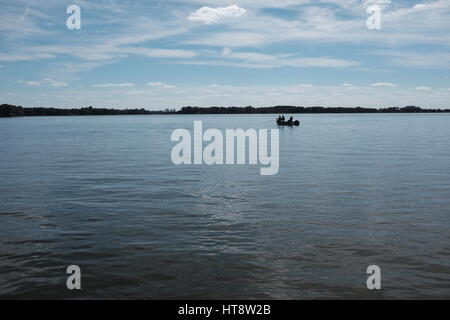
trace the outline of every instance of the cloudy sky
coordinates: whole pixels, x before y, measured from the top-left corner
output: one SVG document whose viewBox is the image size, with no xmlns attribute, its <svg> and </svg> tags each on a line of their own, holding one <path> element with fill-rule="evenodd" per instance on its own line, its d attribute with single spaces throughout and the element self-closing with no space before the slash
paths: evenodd
<svg viewBox="0 0 450 320">
<path fill-rule="evenodd" d="M 148 109 L 175 108 L 188 105 L 209 106 L 251 105 L 264 106 L 283 104 L 310 106 L 360 106 L 377 107 L 415 105 L 426 107 L 450 108 L 450 0 L 382 0 L 381 30 L 369 30 L 366 23 L 369 16 L 367 9 L 377 1 L 353 0 L 163 0 L 45 0 L 39 1 L 17 0 L 0 0 L 0 102 L 28 106 L 82 107 L 86 106 L 124 108 L 131 107 L 144 107 Z M 74 4 L 81 8 L 81 29 L 69 30 L 66 25 L 67 7 Z"/>
</svg>

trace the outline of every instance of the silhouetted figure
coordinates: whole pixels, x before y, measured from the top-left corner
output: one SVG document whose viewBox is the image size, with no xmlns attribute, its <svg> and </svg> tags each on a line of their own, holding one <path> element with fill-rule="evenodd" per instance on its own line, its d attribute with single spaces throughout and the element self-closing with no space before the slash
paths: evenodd
<svg viewBox="0 0 450 320">
<path fill-rule="evenodd" d="M 286 121 L 285 120 L 284 114 L 281 118 L 282 121 Z"/>
<path fill-rule="evenodd" d="M 291 116 L 289 120 L 289 122 L 293 122 L 293 117 Z"/>
</svg>

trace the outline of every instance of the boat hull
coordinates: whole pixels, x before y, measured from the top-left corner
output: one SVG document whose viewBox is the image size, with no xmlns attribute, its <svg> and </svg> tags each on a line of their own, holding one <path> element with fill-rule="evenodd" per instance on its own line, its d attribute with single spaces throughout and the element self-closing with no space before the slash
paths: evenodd
<svg viewBox="0 0 450 320">
<path fill-rule="evenodd" d="M 297 120 L 295 121 L 277 121 L 277 125 L 282 126 L 299 126 L 300 124 L 301 123 Z"/>
</svg>

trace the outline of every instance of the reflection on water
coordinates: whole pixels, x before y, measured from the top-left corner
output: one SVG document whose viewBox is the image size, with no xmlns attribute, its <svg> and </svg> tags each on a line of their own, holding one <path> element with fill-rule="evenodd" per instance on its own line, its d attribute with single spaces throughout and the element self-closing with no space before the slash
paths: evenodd
<svg viewBox="0 0 450 320">
<path fill-rule="evenodd" d="M 192 129 L 194 120 L 202 120 L 205 128 L 274 128 L 274 115 L 57 117 L 0 119 L 0 296 L 32 298 L 261 298 L 271 299 L 330 298 L 450 298 L 450 142 L 449 114 L 394 114 L 389 115 L 301 115 L 302 126 L 298 128 L 280 128 L 280 170 L 277 176 L 260 176 L 258 166 L 174 166 L 170 160 L 172 130 L 180 128 Z M 373 264 L 381 266 L 383 291 L 373 292 L 366 289 L 366 267 Z M 82 291 L 73 292 L 66 289 L 66 267 L 73 263 L 82 268 Z"/>
</svg>

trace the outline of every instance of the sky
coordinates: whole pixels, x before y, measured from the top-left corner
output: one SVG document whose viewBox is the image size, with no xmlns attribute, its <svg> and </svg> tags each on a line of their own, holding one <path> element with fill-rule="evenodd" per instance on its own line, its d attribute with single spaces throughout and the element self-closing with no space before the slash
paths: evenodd
<svg viewBox="0 0 450 320">
<path fill-rule="evenodd" d="M 243 0 L 186 0 L 182 1 L 130 0 L 40 0 L 0 0 L 0 102 L 31 107 L 74 107 L 143 108 L 154 110 L 187 106 L 271 106 L 276 105 L 362 107 L 398 107 L 414 105 L 426 108 L 450 108 L 450 0 Z M 66 23 L 71 14 L 66 11 L 71 4 L 80 7 L 80 29 L 69 29 Z M 367 21 L 373 12 L 367 10 L 374 5 L 381 9 L 379 29 L 368 28 Z"/>
</svg>

